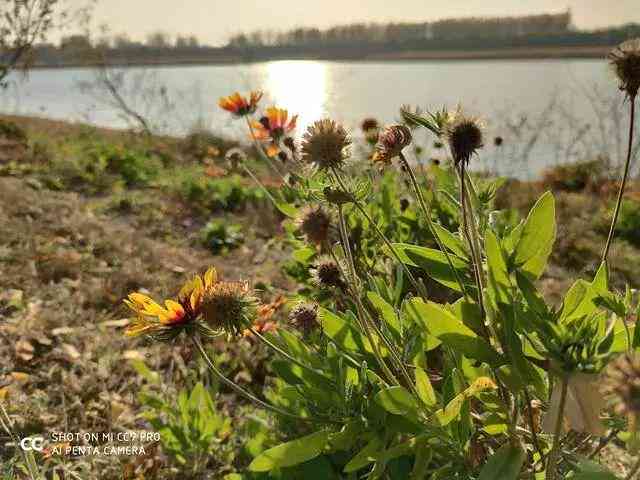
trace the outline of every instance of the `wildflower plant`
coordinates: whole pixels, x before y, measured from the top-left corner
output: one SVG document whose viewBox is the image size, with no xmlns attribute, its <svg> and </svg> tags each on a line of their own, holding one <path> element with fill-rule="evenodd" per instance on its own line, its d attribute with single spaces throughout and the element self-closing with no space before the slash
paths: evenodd
<svg viewBox="0 0 640 480">
<path fill-rule="evenodd" d="M 289 310 L 289 323 L 270 330 L 255 328 L 256 300 L 246 283 L 223 283 L 210 273 L 194 278 L 177 298 L 161 306 L 143 295 L 129 296 L 128 305 L 139 315 L 129 333 L 155 335 L 185 329 L 210 370 L 235 392 L 277 416 L 286 441 L 256 455 L 247 470 L 277 474 L 322 463 L 329 478 L 382 478 L 503 480 L 576 478 L 604 480 L 616 477 L 603 466 L 593 465 L 604 445 L 619 435 L 634 446 L 639 371 L 636 351 L 640 346 L 640 335 L 628 320 L 637 315 L 637 304 L 630 290 L 621 293 L 611 289 L 606 253 L 594 278 L 577 278 L 558 305 L 548 303 L 536 287 L 545 270 L 557 235 L 555 200 L 550 192 L 543 194 L 520 222 L 495 222 L 494 198 L 502 180 L 478 178 L 469 171 L 484 142 L 482 124 L 472 117 L 442 109 L 434 113 L 403 108 L 401 116 L 415 131 L 423 128 L 449 149 L 451 161 L 419 170 L 404 153 L 414 137 L 406 125 L 381 128 L 369 121 L 367 130 L 377 130 L 376 152 L 385 170 L 377 173 L 368 159 L 358 160 L 349 153 L 346 129 L 327 119 L 308 128 L 300 148 L 303 162 L 318 168 L 296 170 L 294 180 L 271 198 L 284 217 L 301 287 Z M 242 330 L 274 351 L 272 386 L 259 396 L 234 383 L 213 363 L 205 345 L 210 337 L 190 325 L 202 324 L 232 342 Z M 276 134 L 270 119 L 260 137 L 281 142 L 287 128 Z M 278 126 L 289 125 L 288 114 L 279 114 Z"/>
</svg>

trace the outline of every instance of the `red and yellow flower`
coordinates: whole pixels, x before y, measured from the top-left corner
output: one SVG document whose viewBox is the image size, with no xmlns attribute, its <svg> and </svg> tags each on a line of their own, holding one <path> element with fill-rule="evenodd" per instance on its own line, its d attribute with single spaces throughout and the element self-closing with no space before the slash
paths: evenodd
<svg viewBox="0 0 640 480">
<path fill-rule="evenodd" d="M 225 333 L 230 336 L 239 334 L 255 321 L 258 302 L 247 282 L 239 281 L 218 281 L 216 270 L 212 267 L 202 276 L 197 275 L 183 286 L 175 299 L 166 300 L 163 307 L 146 295 L 139 293 L 131 293 L 124 303 L 138 316 L 124 332 L 129 336 L 147 335 L 158 340 L 172 340 L 182 332 L 210 337 Z"/>
<path fill-rule="evenodd" d="M 243 97 L 238 91 L 229 96 L 219 98 L 219 106 L 223 109 L 231 113 L 235 116 L 240 117 L 252 114 L 256 111 L 257 106 L 263 95 L 263 93 L 259 91 L 253 91 L 249 93 L 249 98 Z"/>
<path fill-rule="evenodd" d="M 251 122 L 254 137 L 258 140 L 271 142 L 267 148 L 267 154 L 271 157 L 277 155 L 280 151 L 279 143 L 284 137 L 295 129 L 297 121 L 298 115 L 295 115 L 289 118 L 288 110 L 275 107 L 270 107 L 265 110 L 265 115 L 258 121 Z"/>
<path fill-rule="evenodd" d="M 197 275 L 183 286 L 175 300 L 165 300 L 163 307 L 148 296 L 141 293 L 131 293 L 124 303 L 138 316 L 126 330 L 125 335 L 133 337 L 143 335 L 157 335 L 179 333 L 181 328 L 194 323 L 201 314 L 201 308 L 205 292 L 213 287 L 217 281 L 216 269 L 212 267 L 202 276 Z"/>
</svg>

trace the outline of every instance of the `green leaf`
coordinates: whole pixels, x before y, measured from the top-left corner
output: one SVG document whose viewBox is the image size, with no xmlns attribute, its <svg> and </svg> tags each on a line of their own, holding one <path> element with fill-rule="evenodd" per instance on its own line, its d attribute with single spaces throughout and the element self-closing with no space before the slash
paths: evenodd
<svg viewBox="0 0 640 480">
<path fill-rule="evenodd" d="M 341 451 L 346 451 L 351 450 L 358 440 L 362 438 L 362 432 L 363 426 L 361 421 L 353 420 L 344 425 L 340 431 L 331 435 L 330 440 L 330 445 L 332 450 Z"/>
<path fill-rule="evenodd" d="M 520 446 L 509 443 L 501 447 L 494 455 L 490 457 L 480 473 L 479 480 L 514 480 L 518 479 L 524 462 L 527 455 Z"/>
<path fill-rule="evenodd" d="M 382 439 L 376 436 L 346 464 L 343 470 L 346 473 L 354 472 L 362 468 L 375 461 L 377 456 L 383 447 Z"/>
<path fill-rule="evenodd" d="M 404 388 L 400 386 L 393 386 L 380 391 L 374 397 L 375 401 L 390 413 L 397 415 L 404 415 L 411 414 L 415 415 L 417 412 L 417 406 L 414 397 Z"/>
<path fill-rule="evenodd" d="M 292 204 L 279 200 L 273 200 L 276 207 L 281 213 L 290 218 L 294 219 L 298 216 L 299 212 L 297 208 Z"/>
<path fill-rule="evenodd" d="M 315 368 L 321 368 L 322 363 L 314 353 L 310 351 L 309 347 L 302 342 L 296 335 L 286 329 L 280 328 L 277 332 L 277 336 L 272 334 L 266 334 L 267 338 L 274 343 L 280 343 L 280 340 L 287 348 L 283 349 L 293 356 L 301 360 L 305 363 Z"/>
<path fill-rule="evenodd" d="M 632 345 L 634 349 L 638 349 L 639 346 L 640 348 L 640 327 L 639 329 L 637 325 L 634 332 L 634 333 Z M 640 320 L 640 304 L 639 302 L 636 313 L 636 318 Z"/>
<path fill-rule="evenodd" d="M 280 468 L 296 465 L 305 462 L 314 458 L 321 454 L 329 439 L 330 433 L 328 430 L 321 430 L 310 435 L 288 442 L 279 445 L 267 450 L 254 459 L 249 466 L 249 470 L 255 472 L 265 472 Z"/>
<path fill-rule="evenodd" d="M 400 339 L 402 332 L 400 321 L 393 306 L 387 303 L 381 296 L 374 292 L 369 291 L 367 294 L 367 298 L 380 313 L 382 318 L 397 338 Z"/>
<path fill-rule="evenodd" d="M 426 303 L 420 299 L 412 299 L 412 303 L 419 313 L 419 319 L 427 330 L 446 345 L 463 354 L 469 358 L 481 361 L 496 366 L 501 363 L 501 357 L 488 343 L 460 321 L 450 312 L 438 304 L 431 302 Z"/>
<path fill-rule="evenodd" d="M 492 231 L 488 229 L 485 236 L 485 250 L 487 259 L 489 283 L 491 295 L 496 305 L 503 303 L 511 303 L 509 292 L 511 284 L 507 267 L 498 239 Z"/>
<path fill-rule="evenodd" d="M 131 359 L 130 363 L 134 370 L 148 382 L 151 384 L 160 384 L 160 376 L 157 372 L 151 371 L 143 361 L 138 359 Z"/>
<path fill-rule="evenodd" d="M 322 389 L 332 388 L 332 384 L 329 379 L 321 375 L 299 366 L 290 361 L 277 359 L 272 361 L 271 365 L 275 373 L 283 380 L 291 385 L 297 385 L 304 384 L 311 387 L 315 387 Z"/>
<path fill-rule="evenodd" d="M 292 258 L 298 262 L 304 264 L 308 263 L 311 258 L 316 254 L 316 250 L 310 247 L 304 247 L 299 249 L 292 252 Z"/>
<path fill-rule="evenodd" d="M 546 192 L 536 203 L 530 212 L 525 222 L 517 245 L 514 252 L 513 261 L 516 266 L 533 277 L 538 278 L 544 270 L 547 261 L 552 249 L 556 234 L 555 205 L 554 197 L 550 192 Z"/>
<path fill-rule="evenodd" d="M 410 300 L 404 301 L 402 310 L 403 318 L 403 323 L 407 325 L 423 325 L 422 318 L 423 312 L 421 312 L 421 305 L 425 303 L 416 298 L 411 298 Z M 427 352 L 438 348 L 442 342 L 434 336 L 427 332 L 422 332 L 422 336 L 424 341 L 424 348 Z"/>
<path fill-rule="evenodd" d="M 451 289 L 459 292 L 461 291 L 457 281 L 456 277 L 451 268 L 444 253 L 438 250 L 402 243 L 393 244 L 401 260 L 405 264 L 422 268 L 432 279 Z M 449 255 L 452 261 L 454 268 L 459 271 L 461 277 L 463 277 L 468 265 L 466 261 L 454 255 Z"/>
<path fill-rule="evenodd" d="M 567 292 L 563 301 L 562 309 L 560 315 L 560 319 L 566 322 L 586 316 L 590 315 L 596 312 L 598 308 L 598 300 L 603 298 L 596 288 L 590 283 L 580 279 L 573 284 Z"/>
<path fill-rule="evenodd" d="M 345 350 L 363 353 L 371 350 L 370 343 L 343 318 L 323 308 L 319 308 L 319 315 L 324 333 L 336 343 L 340 347 Z M 368 348 L 365 348 L 365 342 Z"/>
<path fill-rule="evenodd" d="M 446 426 L 459 416 L 462 408 L 467 399 L 485 390 L 497 388 L 495 384 L 489 377 L 480 377 L 474 381 L 470 387 L 453 398 L 444 408 L 437 411 L 436 416 L 441 426 Z"/>
<path fill-rule="evenodd" d="M 434 229 L 438 237 L 444 246 L 448 248 L 451 252 L 460 258 L 468 261 L 468 254 L 466 250 L 465 243 L 456 235 L 440 225 L 436 223 L 433 223 Z"/>
<path fill-rule="evenodd" d="M 415 375 L 416 385 L 416 389 L 420 398 L 424 404 L 428 407 L 434 406 L 437 402 L 437 398 L 434 391 L 433 387 L 427 374 L 422 368 L 416 366 Z"/>
</svg>

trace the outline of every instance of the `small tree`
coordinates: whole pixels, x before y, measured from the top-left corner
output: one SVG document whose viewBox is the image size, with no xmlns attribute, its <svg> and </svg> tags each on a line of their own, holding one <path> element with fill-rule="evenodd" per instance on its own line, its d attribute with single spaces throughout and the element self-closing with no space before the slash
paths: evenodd
<svg viewBox="0 0 640 480">
<path fill-rule="evenodd" d="M 10 72 L 19 66 L 28 67 L 31 60 L 31 55 L 34 44 L 45 41 L 48 35 L 54 30 L 65 27 L 75 20 L 82 17 L 87 24 L 91 11 L 91 7 L 95 0 L 86 0 L 82 6 L 71 7 L 69 0 L 0 0 L 0 86 L 6 86 L 6 78 Z"/>
<path fill-rule="evenodd" d="M 59 0 L 0 0 L 0 49 L 1 53 L 0 72 L 0 84 L 4 85 L 6 78 L 10 71 L 27 58 L 35 41 L 42 41 L 53 27 Z"/>
</svg>

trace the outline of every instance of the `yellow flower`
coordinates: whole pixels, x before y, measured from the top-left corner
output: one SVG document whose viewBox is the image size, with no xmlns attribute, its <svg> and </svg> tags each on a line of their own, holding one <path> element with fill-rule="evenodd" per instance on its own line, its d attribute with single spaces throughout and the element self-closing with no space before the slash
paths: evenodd
<svg viewBox="0 0 640 480">
<path fill-rule="evenodd" d="M 212 267 L 202 276 L 196 276 L 184 285 L 175 300 L 165 300 L 163 307 L 148 296 L 141 293 L 131 293 L 124 302 L 137 316 L 136 320 L 126 329 L 125 334 L 133 337 L 143 335 L 172 338 L 185 329 L 194 326 L 201 315 L 201 307 L 205 295 L 217 282 L 216 270 Z"/>
</svg>

